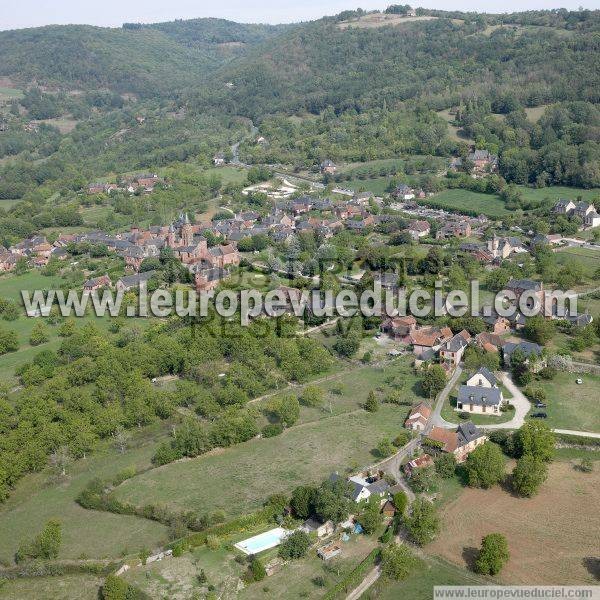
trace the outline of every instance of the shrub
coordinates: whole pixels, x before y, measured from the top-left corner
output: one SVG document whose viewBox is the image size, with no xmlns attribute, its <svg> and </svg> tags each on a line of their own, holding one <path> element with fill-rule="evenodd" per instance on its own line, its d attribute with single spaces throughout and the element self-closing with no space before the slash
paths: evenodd
<svg viewBox="0 0 600 600">
<path fill-rule="evenodd" d="M 274 437 L 282 433 L 284 429 L 283 424 L 279 423 L 271 423 L 262 428 L 262 437 L 267 438 Z"/>
</svg>

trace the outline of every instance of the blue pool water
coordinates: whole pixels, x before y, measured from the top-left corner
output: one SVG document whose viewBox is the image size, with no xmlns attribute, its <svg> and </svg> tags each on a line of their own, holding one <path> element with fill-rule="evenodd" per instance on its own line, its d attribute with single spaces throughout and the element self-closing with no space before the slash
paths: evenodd
<svg viewBox="0 0 600 600">
<path fill-rule="evenodd" d="M 247 554 L 256 554 L 260 552 L 274 547 L 280 544 L 287 534 L 288 532 L 282 528 L 276 528 L 237 543 L 235 546 Z"/>
</svg>

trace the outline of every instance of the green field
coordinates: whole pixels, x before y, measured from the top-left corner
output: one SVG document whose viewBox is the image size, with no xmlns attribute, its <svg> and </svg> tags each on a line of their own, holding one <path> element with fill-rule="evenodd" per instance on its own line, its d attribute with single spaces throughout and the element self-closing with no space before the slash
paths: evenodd
<svg viewBox="0 0 600 600">
<path fill-rule="evenodd" d="M 560 264 L 567 264 L 574 262 L 578 263 L 581 267 L 585 276 L 591 279 L 600 266 L 600 247 L 597 250 L 589 248 L 566 247 L 556 253 L 557 262 Z"/>
<path fill-rule="evenodd" d="M 0 101 L 6 101 L 23 98 L 24 94 L 22 90 L 10 87 L 0 87 Z"/>
<path fill-rule="evenodd" d="M 504 203 L 499 196 L 492 194 L 485 194 L 459 189 L 449 189 L 436 194 L 432 197 L 419 200 L 420 204 L 433 204 L 450 210 L 459 211 L 474 211 L 488 216 L 494 218 L 499 218 L 510 214 L 510 211 L 506 210 Z"/>
<path fill-rule="evenodd" d="M 20 578 L 8 581 L 4 586 L 0 587 L 0 598 L 5 598 L 13 600 L 30 600 L 34 598 L 38 600 L 98 600 L 100 588 L 105 578 L 89 575 L 63 575 L 65 576 L 48 577 Z"/>
<path fill-rule="evenodd" d="M 376 177 L 378 178 L 366 179 L 353 179 L 349 181 L 344 181 L 339 183 L 338 187 L 343 188 L 348 188 L 357 191 L 370 191 L 376 195 L 381 196 L 385 193 L 390 181 L 390 177 Z"/>
<path fill-rule="evenodd" d="M 62 542 L 59 559 L 76 559 L 83 555 L 92 558 L 118 558 L 123 552 L 136 553 L 143 547 L 153 548 L 167 541 L 166 526 L 140 518 L 82 509 L 74 500 L 92 478 L 108 479 L 127 467 L 134 467 L 140 469 L 149 467 L 151 458 L 157 445 L 167 436 L 167 424 L 159 424 L 144 430 L 132 437 L 129 449 L 122 455 L 108 445 L 101 447 L 88 457 L 77 461 L 68 469 L 66 481 L 54 482 L 47 471 L 28 475 L 20 481 L 8 500 L 0 507 L 0 561 L 10 563 L 21 541 L 30 539 L 41 530 L 48 519 L 57 518 L 62 522 Z"/>
<path fill-rule="evenodd" d="M 449 563 L 441 558 L 431 556 L 425 558 L 406 580 L 398 582 L 383 578 L 379 580 L 375 586 L 360 597 L 366 600 L 396 600 L 400 598 L 414 600 L 432 600 L 434 586 L 443 585 L 461 586 L 468 585 L 483 585 L 491 583 L 489 580 Z"/>
<path fill-rule="evenodd" d="M 560 373 L 551 381 L 541 380 L 540 384 L 546 392 L 548 408 L 543 410 L 549 415 L 545 421 L 550 427 L 564 429 L 579 430 L 600 433 L 600 405 L 598 398 L 600 387 L 600 376 L 572 373 Z M 584 382 L 580 385 L 576 384 L 576 378 L 581 378 Z"/>
<path fill-rule="evenodd" d="M 600 193 L 600 189 L 585 189 L 560 186 L 554 186 L 543 188 L 534 188 L 523 186 L 518 186 L 522 193 L 524 200 L 542 201 L 547 207 L 551 207 L 557 202 L 559 198 L 572 198 L 575 202 L 579 198 L 589 202 L 597 198 Z"/>
<path fill-rule="evenodd" d="M 292 427 L 276 437 L 252 440 L 229 448 L 216 450 L 197 458 L 168 464 L 127 481 L 114 491 L 117 497 L 141 506 L 150 502 L 165 504 L 181 510 L 196 510 L 205 514 L 221 509 L 230 517 L 255 509 L 269 496 L 276 493 L 288 493 L 295 487 L 303 483 L 317 483 L 324 479 L 333 471 L 357 470 L 378 461 L 373 450 L 383 437 L 393 438 L 401 430 L 406 412 L 402 407 L 384 405 L 375 413 L 368 413 L 361 409 Z"/>
</svg>

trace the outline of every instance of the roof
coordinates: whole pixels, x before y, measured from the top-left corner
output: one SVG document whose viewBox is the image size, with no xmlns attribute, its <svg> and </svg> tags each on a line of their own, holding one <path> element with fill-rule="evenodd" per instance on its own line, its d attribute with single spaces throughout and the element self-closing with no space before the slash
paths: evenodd
<svg viewBox="0 0 600 600">
<path fill-rule="evenodd" d="M 411 469 L 416 469 L 425 467 L 433 465 L 433 461 L 432 457 L 428 454 L 423 454 L 423 455 L 412 460 L 408 464 Z"/>
<path fill-rule="evenodd" d="M 467 423 L 462 423 L 458 426 L 456 434 L 458 438 L 458 447 L 468 444 L 470 442 L 480 438 L 485 435 L 470 421 L 466 422 Z"/>
<path fill-rule="evenodd" d="M 498 381 L 494 374 L 486 367 L 484 366 L 480 368 L 479 368 L 474 375 L 481 375 L 487 379 L 492 385 L 497 385 Z"/>
<path fill-rule="evenodd" d="M 428 419 L 431 414 L 431 408 L 425 403 L 421 402 L 410 410 L 409 417 L 408 415 L 407 420 L 415 419 L 416 415 L 420 415 L 426 419 Z"/>
<path fill-rule="evenodd" d="M 518 349 L 522 350 L 527 357 L 533 354 L 541 355 L 542 351 L 542 347 L 535 343 L 526 341 L 522 341 L 518 343 L 508 342 L 504 345 L 503 350 L 504 354 L 510 356 Z"/>
<path fill-rule="evenodd" d="M 471 404 L 481 406 L 498 406 L 502 401 L 502 397 L 499 389 L 494 387 L 490 388 L 476 386 L 460 385 L 458 392 L 458 402 L 465 404 Z"/>
<path fill-rule="evenodd" d="M 459 333 L 453 336 L 446 344 L 444 350 L 451 352 L 458 352 L 464 348 L 468 345 L 468 341 L 471 336 L 464 330 Z"/>
<path fill-rule="evenodd" d="M 410 334 L 412 345 L 426 346 L 430 347 L 436 345 L 444 340 L 450 339 L 452 336 L 452 332 L 449 327 L 445 326 L 441 328 L 433 327 L 426 327 L 415 331 Z"/>
<path fill-rule="evenodd" d="M 505 289 L 531 290 L 538 291 L 542 289 L 542 285 L 541 282 L 528 279 L 512 279 L 506 284 Z"/>
<path fill-rule="evenodd" d="M 134 287 L 138 285 L 142 282 L 146 282 L 152 278 L 156 273 L 155 269 L 149 271 L 141 272 L 136 274 L 125 276 L 119 279 L 119 282 L 127 288 Z"/>
<path fill-rule="evenodd" d="M 427 436 L 430 439 L 438 442 L 442 444 L 442 449 L 447 452 L 454 452 L 458 446 L 458 438 L 456 432 L 440 427 L 433 427 L 431 431 Z"/>
</svg>

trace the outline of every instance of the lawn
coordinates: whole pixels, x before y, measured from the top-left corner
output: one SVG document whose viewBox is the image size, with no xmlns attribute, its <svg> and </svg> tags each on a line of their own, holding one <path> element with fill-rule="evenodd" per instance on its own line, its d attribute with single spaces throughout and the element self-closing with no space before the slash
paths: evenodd
<svg viewBox="0 0 600 600">
<path fill-rule="evenodd" d="M 546 421 L 548 425 L 554 428 L 578 430 L 600 433 L 600 405 L 598 398 L 600 387 L 600 376 L 586 374 L 564 373 L 558 373 L 552 381 L 541 380 L 540 384 L 546 392 L 548 408 L 544 409 L 548 416 Z M 581 385 L 576 384 L 576 378 L 581 378 L 583 382 Z"/>
<path fill-rule="evenodd" d="M 115 492 L 116 497 L 141 505 L 149 503 L 164 503 L 180 510 L 193 510 L 208 514 L 221 508 L 229 517 L 256 509 L 269 496 L 276 493 L 288 493 L 299 484 L 315 484 L 326 478 L 333 471 L 357 470 L 378 461 L 373 449 L 383 437 L 392 438 L 401 430 L 405 414 L 404 407 L 384 405 L 376 413 L 368 413 L 361 409 L 348 413 L 327 417 L 292 427 L 276 437 L 256 439 L 225 449 L 218 449 L 197 458 L 172 463 L 145 473 L 122 484 Z"/>
<path fill-rule="evenodd" d="M 108 445 L 101 447 L 87 458 L 76 462 L 68 469 L 68 478 L 64 481 L 54 483 L 48 471 L 28 475 L 21 480 L 7 501 L 0 508 L 0 561 L 11 562 L 21 541 L 31 539 L 49 519 L 58 518 L 62 524 L 62 542 L 59 559 L 75 559 L 85 555 L 90 558 L 117 558 L 124 552 L 136 552 L 143 547 L 153 548 L 167 541 L 166 527 L 155 522 L 139 518 L 82 509 L 75 501 L 76 497 L 90 480 L 96 477 L 108 478 L 129 467 L 147 468 L 157 445 L 168 435 L 168 424 L 158 424 L 138 432 L 131 440 L 129 449 L 122 455 Z"/>
<path fill-rule="evenodd" d="M 441 515 L 443 521 L 440 537 L 426 547 L 428 551 L 464 568 L 471 565 L 483 536 L 495 532 L 505 535 L 508 541 L 510 559 L 498 577 L 501 583 L 559 585 L 593 584 L 598 583 L 591 571 L 593 560 L 597 555 L 597 537 L 593 532 L 600 530 L 600 513 L 597 509 L 597 491 L 600 484 L 600 469 L 588 474 L 575 470 L 570 462 L 555 462 L 550 466 L 548 479 L 536 496 L 530 499 L 516 497 L 499 486 L 487 490 L 468 488 L 454 501 L 447 505 Z"/>
<path fill-rule="evenodd" d="M 467 210 L 481 213 L 493 218 L 500 218 L 513 212 L 505 208 L 504 203 L 498 195 L 492 194 L 484 194 L 467 190 L 457 189 L 447 189 L 429 198 L 419 200 L 419 204 L 433 204 L 449 210 L 453 210 L 458 212 Z M 542 201 L 547 207 L 551 207 L 562 197 L 566 197 L 576 199 L 580 197 L 584 200 L 590 201 L 598 197 L 599 189 L 586 190 L 561 186 L 556 186 L 544 188 L 534 188 L 519 186 L 525 201 Z"/>
<path fill-rule="evenodd" d="M 0 101 L 5 101 L 17 99 L 23 98 L 24 94 L 22 90 L 10 87 L 0 86 Z"/>
<path fill-rule="evenodd" d="M 105 578 L 91 575 L 64 575 L 55 577 L 44 577 L 20 578 L 8 581 L 4 586 L 0 587 L 0 597 L 15 600 L 30 600 L 34 598 L 38 600 L 98 600 L 101 586 Z"/>
<path fill-rule="evenodd" d="M 450 563 L 438 557 L 427 557 L 409 576 L 406 580 L 399 582 L 383 578 L 379 580 L 373 588 L 362 596 L 365 600 L 395 600 L 402 598 L 413 600 L 432 600 L 434 586 L 449 585 L 455 586 L 474 585 L 486 585 L 489 581 L 464 569 Z"/>
<path fill-rule="evenodd" d="M 461 420 L 458 413 L 455 409 L 459 386 L 465 383 L 471 374 L 464 371 L 456 386 L 452 391 L 442 408 L 441 415 L 447 421 L 458 424 Z M 470 414 L 468 419 L 477 425 L 485 425 L 503 423 L 511 420 L 514 416 L 514 410 L 509 410 L 497 416 L 491 415 Z M 502 386 L 502 392 L 505 400 L 510 400 L 512 395 Z"/>
<path fill-rule="evenodd" d="M 597 198 L 600 193 L 600 189 L 585 189 L 561 186 L 554 186 L 543 188 L 534 188 L 523 186 L 518 186 L 522 193 L 524 200 L 529 200 L 542 201 L 547 207 L 551 207 L 557 202 L 559 198 L 570 198 L 576 201 L 580 196 L 581 199 L 589 202 Z"/>
</svg>

